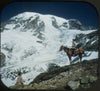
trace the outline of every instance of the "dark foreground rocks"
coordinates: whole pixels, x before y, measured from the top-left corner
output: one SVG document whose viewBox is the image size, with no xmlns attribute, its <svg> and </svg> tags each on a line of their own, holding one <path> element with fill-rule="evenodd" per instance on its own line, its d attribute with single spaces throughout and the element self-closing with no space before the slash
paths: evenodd
<svg viewBox="0 0 100 91">
<path fill-rule="evenodd" d="M 54 69 L 49 71 L 49 72 L 42 73 L 39 75 L 28 85 L 11 86 L 10 88 L 13 89 L 26 89 L 41 90 L 67 90 L 67 89 L 70 90 L 81 90 L 90 88 L 95 84 L 97 79 L 98 79 L 98 70 L 97 72 L 98 64 L 98 59 L 94 59 L 90 60 L 85 60 L 82 62 L 74 64 L 67 66 L 62 67 L 58 67 Z"/>
</svg>

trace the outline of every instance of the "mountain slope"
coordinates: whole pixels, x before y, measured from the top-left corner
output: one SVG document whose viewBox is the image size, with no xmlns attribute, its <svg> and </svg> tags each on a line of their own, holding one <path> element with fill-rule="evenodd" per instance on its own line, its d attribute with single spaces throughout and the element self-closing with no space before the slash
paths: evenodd
<svg viewBox="0 0 100 91">
<path fill-rule="evenodd" d="M 53 89 L 58 90 L 83 90 L 89 88 L 91 88 L 93 85 L 94 87 L 94 85 L 98 78 L 97 74 L 98 59 L 94 59 L 90 60 L 84 60 L 83 62 L 77 63 L 73 65 L 65 66 L 56 68 L 52 68 L 49 72 L 46 72 L 42 73 L 35 78 L 30 84 L 22 86 L 20 84 L 19 86 L 17 85 L 12 86 L 9 88 L 14 89 L 26 89 L 41 90 L 51 90 L 49 89 L 55 90 Z M 73 74 L 74 72 L 74 76 Z"/>
<path fill-rule="evenodd" d="M 81 33 L 88 36 L 91 32 L 95 32 L 98 30 L 86 30 L 82 31 L 79 27 L 80 25 L 83 26 L 79 21 L 74 19 L 72 20 L 68 20 L 52 15 L 43 15 L 38 13 L 28 12 L 24 12 L 24 13 L 16 15 L 7 21 L 1 24 L 1 30 L 2 28 L 1 37 L 1 52 L 6 56 L 2 59 L 3 65 L 1 68 L 1 78 L 5 85 L 10 86 L 15 84 L 18 76 L 18 71 L 20 71 L 23 73 L 24 83 L 27 84 L 29 83 L 39 74 L 46 71 L 48 68 L 48 64 L 52 63 L 56 64 L 60 66 L 69 65 L 70 63 L 68 58 L 64 52 L 59 52 L 59 49 L 61 45 L 65 45 L 66 46 L 71 47 L 73 38 L 76 38 L 76 35 L 81 34 Z M 90 56 L 89 59 L 96 58 L 98 57 L 98 51 L 95 51 L 97 52 L 93 52 Z M 93 41 L 96 40 L 97 42 L 98 38 L 98 35 L 96 35 L 97 37 L 93 39 Z M 95 56 L 92 55 L 96 54 L 95 55 Z M 91 51 L 93 50 L 88 50 Z"/>
</svg>

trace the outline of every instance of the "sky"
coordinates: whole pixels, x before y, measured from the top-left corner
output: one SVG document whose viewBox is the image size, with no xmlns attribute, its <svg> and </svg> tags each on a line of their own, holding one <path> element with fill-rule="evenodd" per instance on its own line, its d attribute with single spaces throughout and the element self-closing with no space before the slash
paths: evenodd
<svg viewBox="0 0 100 91">
<path fill-rule="evenodd" d="M 48 14 L 53 15 L 67 19 L 78 19 L 83 25 L 87 26 L 91 26 L 98 27 L 99 25 L 98 14 L 95 8 L 91 4 L 83 2 L 14 2 L 7 4 L 3 9 L 1 15 L 1 22 L 3 22 L 16 15 L 24 12 L 34 12 L 44 14 Z"/>
</svg>

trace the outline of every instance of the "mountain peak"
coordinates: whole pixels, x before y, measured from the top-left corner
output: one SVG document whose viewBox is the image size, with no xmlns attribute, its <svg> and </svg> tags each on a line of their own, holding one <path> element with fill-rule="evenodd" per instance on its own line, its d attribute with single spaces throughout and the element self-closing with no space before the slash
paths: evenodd
<svg viewBox="0 0 100 91">
<path fill-rule="evenodd" d="M 11 19 L 22 18 L 28 18 L 35 15 L 39 15 L 39 13 L 31 12 L 25 12 L 21 13 L 11 18 Z"/>
</svg>

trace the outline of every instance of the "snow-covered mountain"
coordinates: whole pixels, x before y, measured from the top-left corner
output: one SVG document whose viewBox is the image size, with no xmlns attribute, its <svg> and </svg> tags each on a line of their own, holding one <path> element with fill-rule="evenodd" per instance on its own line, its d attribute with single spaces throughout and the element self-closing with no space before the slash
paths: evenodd
<svg viewBox="0 0 100 91">
<path fill-rule="evenodd" d="M 69 61 L 68 58 L 64 52 L 59 52 L 59 49 L 61 45 L 65 45 L 66 46 L 71 47 L 73 38 L 76 38 L 76 35 L 80 35 L 81 34 L 85 35 L 86 38 L 85 42 L 86 41 L 90 41 L 90 40 L 86 35 L 91 34 L 89 33 L 94 32 L 98 30 L 84 30 L 87 29 L 81 23 L 81 22 L 75 19 L 71 19 L 67 20 L 53 15 L 43 15 L 38 13 L 28 12 L 24 12 L 13 17 L 7 21 L 1 24 L 1 31 L 2 29 L 1 36 L 1 46 L 2 64 L 0 70 L 1 68 L 0 74 L 1 72 L 1 78 L 3 82 L 6 86 L 10 86 L 15 84 L 17 79 L 17 75 L 18 71 L 21 71 L 23 74 L 24 84 L 28 84 L 29 83 L 39 74 L 47 70 L 50 63 L 52 63 L 56 64 L 60 66 L 69 65 Z M 98 52 L 93 51 L 90 57 L 86 58 L 82 58 L 84 59 L 88 59 L 97 58 L 98 56 Z M 93 41 L 98 40 L 98 37 L 96 37 Z"/>
</svg>

